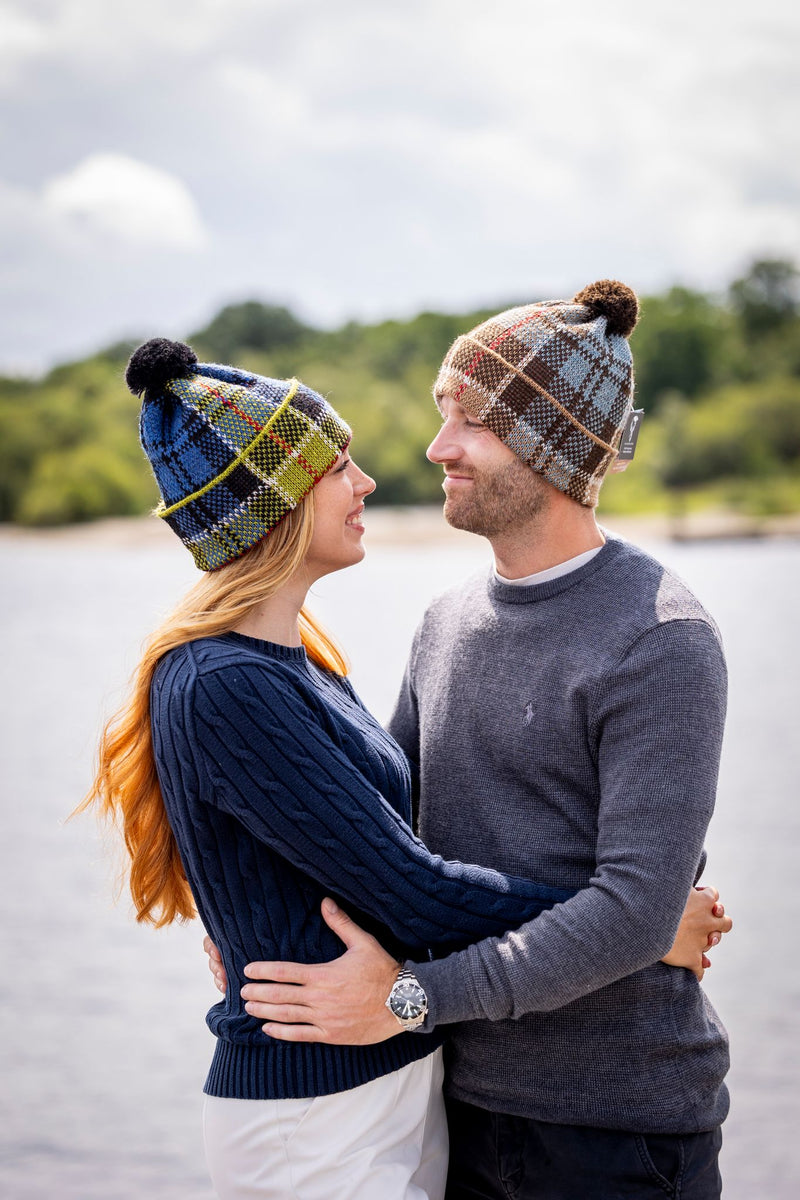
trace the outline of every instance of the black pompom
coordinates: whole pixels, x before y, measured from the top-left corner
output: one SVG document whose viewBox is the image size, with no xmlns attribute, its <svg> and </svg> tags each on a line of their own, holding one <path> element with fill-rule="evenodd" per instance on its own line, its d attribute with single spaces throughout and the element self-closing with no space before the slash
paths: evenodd
<svg viewBox="0 0 800 1200">
<path fill-rule="evenodd" d="M 189 375 L 198 360 L 193 350 L 186 344 L 162 338 L 154 338 L 141 345 L 132 355 L 128 364 L 125 377 L 128 386 L 133 394 L 140 395 L 145 392 L 157 395 L 168 381 Z"/>
<path fill-rule="evenodd" d="M 616 280 L 601 280 L 587 286 L 574 297 L 574 302 L 582 304 L 589 308 L 595 316 L 604 315 L 607 320 L 607 332 L 611 334 L 619 334 L 627 338 L 633 330 L 638 320 L 639 310 L 637 297 L 631 288 Z"/>
</svg>

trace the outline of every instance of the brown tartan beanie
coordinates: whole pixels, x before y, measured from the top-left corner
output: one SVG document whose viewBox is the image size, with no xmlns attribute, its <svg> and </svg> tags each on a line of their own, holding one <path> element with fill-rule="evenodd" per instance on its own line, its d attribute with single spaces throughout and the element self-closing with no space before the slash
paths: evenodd
<svg viewBox="0 0 800 1200">
<path fill-rule="evenodd" d="M 548 301 L 517 307 L 496 315 L 455 341 L 445 357 L 433 390 L 438 405 L 446 394 L 489 428 L 527 464 L 557 488 L 584 506 L 595 507 L 604 475 L 613 462 L 633 397 L 632 357 L 627 340 L 638 319 L 638 302 L 634 291 L 618 281 L 602 280 L 587 286 L 570 301 Z"/>
</svg>

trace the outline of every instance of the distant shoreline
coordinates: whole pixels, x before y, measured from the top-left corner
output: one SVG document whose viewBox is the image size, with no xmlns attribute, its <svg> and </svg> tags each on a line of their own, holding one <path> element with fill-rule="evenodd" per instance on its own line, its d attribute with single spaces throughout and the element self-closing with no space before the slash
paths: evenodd
<svg viewBox="0 0 800 1200">
<path fill-rule="evenodd" d="M 634 516 L 598 513 L 600 523 L 630 540 L 657 540 L 694 541 L 751 538 L 800 538 L 800 513 L 778 516 L 753 517 L 727 511 L 705 511 L 677 517 L 654 514 Z M 8 545 L 52 542 L 130 548 L 174 544 L 174 535 L 165 523 L 151 516 L 107 518 L 96 521 L 59 527 L 32 528 L 0 523 L 0 542 Z M 437 506 L 389 507 L 366 507 L 367 539 L 374 545 L 451 544 L 473 536 L 447 526 Z"/>
</svg>

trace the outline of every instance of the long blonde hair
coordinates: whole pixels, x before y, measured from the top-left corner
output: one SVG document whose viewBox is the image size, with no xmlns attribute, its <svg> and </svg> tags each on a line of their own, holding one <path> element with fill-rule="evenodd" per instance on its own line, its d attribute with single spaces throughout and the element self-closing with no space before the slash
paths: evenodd
<svg viewBox="0 0 800 1200">
<path fill-rule="evenodd" d="M 239 558 L 212 573 L 205 573 L 147 640 L 126 701 L 104 727 L 99 747 L 97 771 L 91 787 L 75 812 L 97 805 L 101 815 L 119 825 L 129 857 L 129 884 L 138 920 L 158 927 L 194 918 L 196 910 L 163 802 L 156 769 L 150 722 L 150 689 L 158 663 L 170 650 L 187 642 L 229 632 L 243 620 L 254 607 L 278 590 L 302 566 L 312 537 L 314 508 L 311 492 L 269 535 Z M 326 668 L 343 675 L 347 673 L 347 661 L 338 646 L 305 608 L 300 611 L 300 636 L 310 658 Z"/>
</svg>

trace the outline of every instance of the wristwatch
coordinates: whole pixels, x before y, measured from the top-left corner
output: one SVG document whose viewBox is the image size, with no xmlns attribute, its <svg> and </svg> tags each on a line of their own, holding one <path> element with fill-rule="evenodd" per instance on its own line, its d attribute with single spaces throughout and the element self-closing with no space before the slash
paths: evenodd
<svg viewBox="0 0 800 1200">
<path fill-rule="evenodd" d="M 395 982 L 385 1003 L 404 1030 L 413 1030 L 419 1027 L 424 1021 L 428 1011 L 427 995 L 414 974 L 408 968 L 401 968 Z"/>
</svg>

